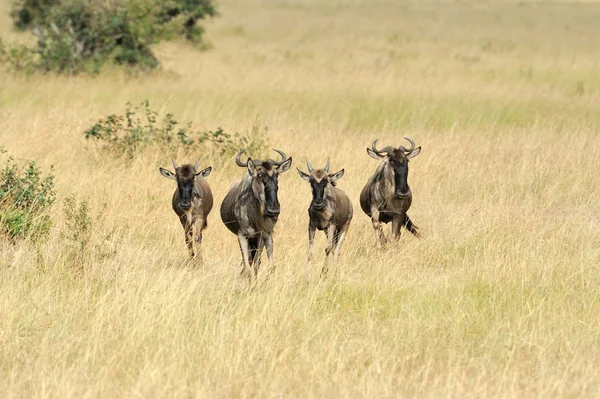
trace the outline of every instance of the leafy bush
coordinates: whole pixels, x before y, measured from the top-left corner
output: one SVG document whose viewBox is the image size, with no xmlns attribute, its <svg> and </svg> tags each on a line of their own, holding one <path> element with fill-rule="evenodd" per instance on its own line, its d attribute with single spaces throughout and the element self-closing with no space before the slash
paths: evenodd
<svg viewBox="0 0 600 399">
<path fill-rule="evenodd" d="M 266 136 L 266 128 L 261 131 L 260 121 L 257 117 L 254 121 L 249 133 L 245 135 L 236 132 L 232 134 L 226 132 L 220 127 L 213 131 L 205 131 L 200 133 L 198 143 L 202 145 L 209 146 L 212 152 L 216 152 L 225 157 L 229 157 L 244 149 L 253 156 L 260 157 L 264 157 L 268 148 L 268 144 Z"/>
<path fill-rule="evenodd" d="M 254 123 L 250 132 L 246 135 L 227 133 L 220 127 L 215 130 L 199 131 L 194 130 L 189 122 L 182 127 L 172 114 L 167 114 L 160 119 L 158 113 L 150 108 L 149 102 L 145 101 L 140 106 L 134 107 L 129 103 L 126 104 L 125 114 L 121 115 L 112 114 L 100 120 L 84 132 L 85 139 L 94 139 L 103 144 L 103 149 L 118 156 L 124 155 L 131 158 L 136 154 L 150 148 L 159 148 L 173 152 L 178 148 L 183 147 L 193 150 L 211 150 L 225 156 L 229 156 L 244 148 L 253 154 L 263 154 L 267 147 L 267 141 L 264 133 L 260 128 L 258 118 Z"/>
<path fill-rule="evenodd" d="M 18 166 L 13 157 L 9 157 L 0 171 L 0 234 L 14 240 L 28 235 L 36 237 L 44 236 L 48 233 L 51 226 L 49 211 L 56 198 L 54 187 L 54 176 L 50 174 L 44 177 L 34 161 L 29 161 L 27 168 L 23 169 Z M 6 153 L 5 149 L 0 149 L 0 153 Z"/>
<path fill-rule="evenodd" d="M 105 119 L 101 119 L 84 132 L 86 139 L 92 138 L 104 143 L 104 148 L 120 155 L 126 155 L 130 157 L 151 145 L 159 145 L 172 150 L 180 145 L 186 146 L 193 143 L 189 137 L 191 133 L 191 125 L 180 127 L 172 114 L 167 114 L 160 121 L 157 112 L 150 109 L 149 102 L 145 101 L 138 107 L 133 107 L 128 101 L 124 115 L 110 115 Z M 140 117 L 140 110 L 143 115 Z"/>
<path fill-rule="evenodd" d="M 103 0 L 14 0 L 11 14 L 15 27 L 22 30 L 30 29 L 38 40 L 36 47 L 30 48 L 20 45 L 5 44 L 0 53 L 2 60 L 16 68 L 32 71 L 38 70 L 72 74 L 81 72 L 96 73 L 107 63 L 140 67 L 144 69 L 155 68 L 159 63 L 149 47 L 161 41 L 182 37 L 195 42 L 201 42 L 203 30 L 198 24 L 199 20 L 217 15 L 212 0 Z"/>
</svg>

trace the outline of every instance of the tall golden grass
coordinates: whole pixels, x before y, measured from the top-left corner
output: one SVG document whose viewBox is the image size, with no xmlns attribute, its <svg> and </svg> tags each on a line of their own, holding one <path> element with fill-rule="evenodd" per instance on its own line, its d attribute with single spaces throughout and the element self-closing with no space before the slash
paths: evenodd
<svg viewBox="0 0 600 399">
<path fill-rule="evenodd" d="M 221 16 L 207 27 L 213 49 L 201 53 L 180 42 L 158 47 L 164 70 L 147 77 L 132 78 L 114 71 L 98 77 L 21 76 L 0 72 L 0 143 L 19 159 L 36 159 L 45 171 L 54 164 L 59 201 L 53 210 L 54 229 L 46 243 L 0 243 L 0 390 L 5 397 L 598 397 L 600 393 L 600 73 L 600 4 L 593 2 L 456 2 L 313 0 L 221 0 Z M 280 177 L 279 197 L 282 209 L 275 237 L 276 274 L 250 291 L 240 277 L 238 242 L 221 223 L 217 209 L 231 182 L 245 173 L 232 162 L 204 152 L 201 165 L 215 167 L 208 179 L 217 201 L 202 242 L 205 265 L 195 269 L 188 264 L 182 229 L 169 206 L 174 184 L 159 175 L 172 153 L 148 152 L 129 160 L 111 158 L 83 139 L 83 131 L 99 118 L 146 99 L 156 108 L 203 128 L 223 127 L 227 131 L 247 131 L 258 116 L 273 147 L 285 150 L 301 168 L 306 157 L 319 166 L 330 155 L 333 169 L 347 169 L 338 186 L 352 198 L 356 213 L 334 275 L 324 280 L 317 278 L 326 238 L 319 234 L 311 284 L 304 284 L 310 190 L 293 169 Z M 370 221 L 359 209 L 358 194 L 377 164 L 364 150 L 377 137 L 385 144 L 400 145 L 403 136 L 411 136 L 424 151 L 410 163 L 409 183 L 415 196 L 409 214 L 424 234 L 420 241 L 405 232 L 399 242 L 377 251 Z M 65 237 L 64 199 L 70 196 L 89 202 L 94 220 L 89 257 L 82 267 Z M 0 1 L 0 35 L 26 41 L 9 27 L 9 0 Z M 95 246 L 116 248 L 115 256 L 101 257 Z M 180 163 L 193 161 L 198 154 L 174 153 Z"/>
</svg>

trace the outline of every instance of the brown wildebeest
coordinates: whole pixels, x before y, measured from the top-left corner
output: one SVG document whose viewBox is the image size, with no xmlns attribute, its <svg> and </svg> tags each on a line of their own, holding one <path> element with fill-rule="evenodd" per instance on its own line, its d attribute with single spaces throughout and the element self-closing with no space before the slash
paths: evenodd
<svg viewBox="0 0 600 399">
<path fill-rule="evenodd" d="M 306 269 L 306 278 L 308 282 L 310 270 L 310 264 L 313 254 L 314 239 L 316 230 L 325 231 L 327 238 L 327 245 L 325 249 L 326 260 L 322 270 L 322 274 L 327 274 L 327 257 L 333 249 L 335 264 L 338 260 L 340 251 L 353 215 L 353 207 L 347 195 L 341 190 L 336 187 L 336 181 L 344 175 L 344 169 L 332 174 L 329 173 L 330 162 L 329 158 L 324 169 L 313 169 L 307 159 L 308 175 L 297 168 L 301 177 L 310 183 L 312 194 L 312 200 L 308 210 L 309 216 L 309 225 L 308 229 L 309 239 L 309 246 Z"/>
<path fill-rule="evenodd" d="M 240 157 L 246 150 L 241 150 L 236 157 L 236 165 L 248 169 L 243 179 L 233 183 L 222 203 L 220 210 L 222 221 L 231 232 L 237 235 L 243 259 L 243 273 L 247 275 L 251 282 L 258 272 L 263 247 L 266 247 L 269 265 L 269 273 L 274 272 L 273 249 L 273 241 L 272 234 L 280 212 L 280 205 L 278 199 L 278 175 L 288 170 L 292 163 L 292 158 L 286 158 L 286 154 L 279 150 L 273 150 L 279 153 L 282 158 L 279 162 L 269 159 L 267 161 L 247 159 L 245 163 L 241 161 Z"/>
<path fill-rule="evenodd" d="M 408 170 L 408 160 L 418 155 L 421 150 L 420 146 L 415 149 L 415 143 L 409 138 L 405 137 L 411 144 L 409 150 L 402 146 L 398 148 L 388 146 L 379 151 L 376 147 L 377 139 L 373 142 L 371 148 L 367 148 L 367 152 L 371 157 L 383 161 L 378 167 L 363 189 L 360 195 L 360 204 L 362 209 L 372 220 L 372 224 L 378 236 L 378 247 L 386 245 L 386 240 L 381 223 L 387 223 L 392 222 L 391 239 L 395 241 L 399 240 L 401 225 L 417 237 L 420 237 L 417 226 L 413 224 L 407 214 L 412 202 L 412 194 L 407 182 Z"/>
<path fill-rule="evenodd" d="M 159 168 L 161 174 L 165 177 L 177 181 L 177 188 L 172 198 L 172 206 L 174 211 L 177 215 L 184 229 L 186 242 L 192 259 L 196 258 L 199 264 L 202 262 L 202 255 L 200 251 L 200 246 L 202 238 L 202 231 L 207 227 L 207 217 L 211 210 L 213 205 L 213 196 L 209 186 L 205 179 L 210 173 L 212 169 L 210 166 L 200 171 L 198 169 L 200 159 L 198 158 L 196 165 L 186 164 L 179 167 L 173 158 L 172 160 L 175 173 L 163 168 Z M 198 244 L 198 249 L 196 255 L 194 248 L 194 241 Z"/>
</svg>

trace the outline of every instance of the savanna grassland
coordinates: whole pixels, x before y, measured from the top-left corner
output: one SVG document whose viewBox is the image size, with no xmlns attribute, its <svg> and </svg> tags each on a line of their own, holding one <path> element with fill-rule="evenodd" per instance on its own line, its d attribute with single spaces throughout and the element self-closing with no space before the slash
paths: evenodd
<svg viewBox="0 0 600 399">
<path fill-rule="evenodd" d="M 111 71 L 97 77 L 20 76 L 0 71 L 0 144 L 19 160 L 35 159 L 46 172 L 54 164 L 58 200 L 52 211 L 53 228 L 47 242 L 0 243 L 0 389 L 3 397 L 594 397 L 600 396 L 600 94 L 600 3 L 593 2 L 268 0 L 222 0 L 219 7 L 221 16 L 206 26 L 212 48 L 202 53 L 183 43 L 169 43 L 156 48 L 164 69 L 145 78 Z M 336 272 L 323 281 L 319 277 L 326 237 L 320 233 L 309 286 L 304 283 L 310 189 L 293 168 L 280 177 L 281 214 L 275 234 L 276 273 L 250 291 L 240 273 L 238 241 L 222 224 L 217 209 L 231 182 L 245 173 L 230 159 L 203 152 L 201 166 L 214 166 L 208 179 L 217 200 L 202 242 L 205 264 L 199 269 L 188 264 L 182 229 L 169 205 L 175 184 L 159 176 L 158 166 L 170 167 L 170 153 L 152 149 L 129 159 L 111 157 L 83 137 L 83 131 L 101 117 L 147 99 L 155 108 L 201 127 L 247 132 L 258 117 L 272 148 L 282 148 L 302 170 L 307 156 L 315 167 L 331 156 L 332 170 L 346 169 L 339 185 L 353 200 L 355 214 Z M 424 236 L 419 240 L 404 232 L 399 242 L 377 251 L 370 221 L 359 208 L 358 193 L 378 164 L 364 150 L 377 137 L 383 145 L 401 145 L 403 135 L 413 138 L 424 151 L 410 162 L 409 181 L 414 197 L 410 215 Z M 65 198 L 88 202 L 93 225 L 86 261 L 77 257 L 66 237 Z M 0 35 L 17 40 L 27 39 L 10 28 L 8 0 L 0 1 Z M 174 154 L 180 163 L 193 161 L 197 155 L 181 150 Z"/>
</svg>

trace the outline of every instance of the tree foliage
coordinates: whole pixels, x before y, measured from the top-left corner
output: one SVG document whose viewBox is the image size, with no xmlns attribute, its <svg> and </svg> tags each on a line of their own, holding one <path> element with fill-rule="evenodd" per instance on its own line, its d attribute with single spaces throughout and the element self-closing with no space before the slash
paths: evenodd
<svg viewBox="0 0 600 399">
<path fill-rule="evenodd" d="M 163 40 L 169 40 L 181 37 L 197 43 L 201 42 L 203 30 L 198 21 L 216 16 L 216 10 L 211 0 L 14 0 L 11 16 L 16 29 L 29 30 L 37 37 L 37 46 L 28 49 L 22 46 L 4 45 L 3 58 L 14 66 L 21 69 L 49 71 L 72 74 L 83 72 L 97 73 L 105 63 L 140 67 L 144 69 L 150 69 L 157 66 L 158 62 L 151 50 L 151 46 Z"/>
</svg>

